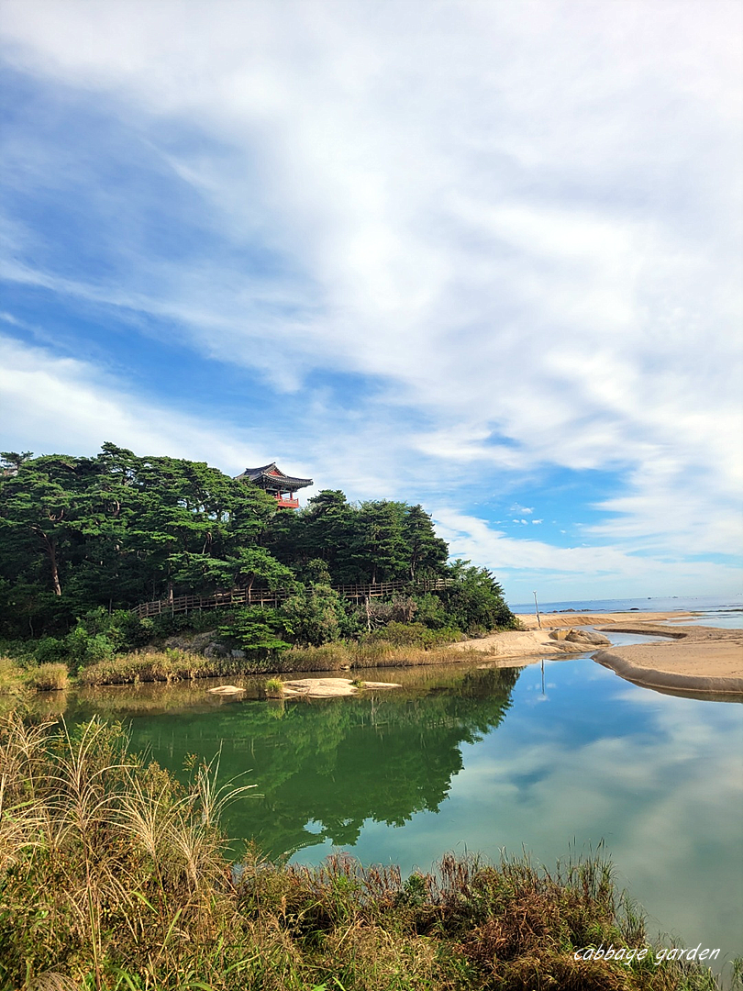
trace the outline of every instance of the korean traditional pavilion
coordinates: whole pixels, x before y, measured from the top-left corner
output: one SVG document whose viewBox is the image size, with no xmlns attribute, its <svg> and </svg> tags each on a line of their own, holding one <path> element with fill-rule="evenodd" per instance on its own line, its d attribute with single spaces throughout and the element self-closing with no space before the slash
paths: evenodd
<svg viewBox="0 0 743 991">
<path fill-rule="evenodd" d="M 255 468 L 246 468 L 242 474 L 236 476 L 235 480 L 241 480 L 253 482 L 275 497 L 279 508 L 299 508 L 299 500 L 293 495 L 300 489 L 312 485 L 314 481 L 310 478 L 299 478 L 286 475 L 273 463 L 264 466 Z"/>
</svg>

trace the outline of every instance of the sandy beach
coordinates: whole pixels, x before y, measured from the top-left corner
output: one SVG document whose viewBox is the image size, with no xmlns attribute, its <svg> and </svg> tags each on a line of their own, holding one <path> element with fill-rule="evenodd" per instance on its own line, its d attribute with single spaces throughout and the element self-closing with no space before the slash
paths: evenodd
<svg viewBox="0 0 743 991">
<path fill-rule="evenodd" d="M 573 613 L 541 614 L 541 629 L 534 614 L 518 615 L 523 630 L 503 632 L 451 645 L 448 649 L 482 655 L 488 666 L 500 667 L 533 663 L 544 657 L 568 656 L 593 651 L 593 659 L 616 672 L 620 676 L 641 686 L 663 690 L 706 694 L 743 695 L 743 629 L 736 630 L 682 625 L 694 614 L 678 612 L 639 613 L 634 612 L 599 614 Z M 590 626 L 610 639 L 613 632 L 638 634 L 654 638 L 652 642 L 630 646 L 595 645 L 580 639 L 581 628 Z M 574 630 L 576 640 L 554 639 L 550 634 L 554 631 L 564 635 Z"/>
<path fill-rule="evenodd" d="M 680 622 L 693 616 L 691 612 L 645 612 L 632 611 L 624 612 L 596 614 L 582 613 L 540 613 L 541 630 L 549 630 L 567 627 L 592 626 L 598 627 L 633 622 L 651 623 L 656 622 Z M 525 630 L 536 630 L 540 628 L 535 614 L 517 614 L 518 619 Z"/>
<path fill-rule="evenodd" d="M 493 666 L 510 666 L 506 664 L 499 665 L 495 662 L 502 660 L 512 662 L 516 659 L 523 659 L 524 664 L 531 663 L 543 656 L 554 655 L 568 655 L 585 652 L 596 647 L 589 644 L 565 641 L 557 641 L 549 637 L 550 629 L 540 630 L 506 631 L 449 645 L 447 649 L 452 651 L 469 652 L 486 656 L 493 661 Z"/>
<path fill-rule="evenodd" d="M 523 629 L 515 631 L 506 631 L 450 645 L 448 650 L 470 652 L 486 655 L 491 666 L 506 666 L 515 659 L 522 659 L 525 665 L 546 656 L 567 656 L 598 649 L 598 645 L 592 644 L 586 640 L 578 641 L 558 640 L 550 636 L 553 630 L 565 631 L 572 629 L 579 633 L 581 627 L 607 628 L 606 636 L 610 638 L 609 626 L 637 619 L 635 611 L 626 613 L 586 614 L 581 613 L 541 614 L 541 629 L 534 614 L 521 614 L 517 616 Z M 691 613 L 642 613 L 644 619 L 660 622 L 672 618 L 688 618 Z"/>
</svg>

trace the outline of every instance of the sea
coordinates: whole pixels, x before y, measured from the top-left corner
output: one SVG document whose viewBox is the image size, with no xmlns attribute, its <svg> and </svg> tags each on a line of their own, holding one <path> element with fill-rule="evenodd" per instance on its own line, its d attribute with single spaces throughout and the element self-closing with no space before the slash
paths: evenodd
<svg viewBox="0 0 743 991">
<path fill-rule="evenodd" d="M 671 596 L 659 597 L 539 602 L 539 614 L 574 612 L 578 613 L 649 612 L 690 612 L 699 614 L 692 619 L 684 620 L 685 625 L 702 625 L 736 629 L 743 627 L 743 595 L 725 597 L 713 596 Z M 508 603 L 515 614 L 534 614 L 536 605 L 533 601 L 524 603 Z"/>
</svg>

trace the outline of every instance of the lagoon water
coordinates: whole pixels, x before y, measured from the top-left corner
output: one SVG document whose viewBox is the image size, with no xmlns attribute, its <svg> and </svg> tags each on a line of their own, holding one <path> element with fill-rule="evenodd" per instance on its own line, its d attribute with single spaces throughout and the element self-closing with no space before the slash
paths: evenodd
<svg viewBox="0 0 743 991">
<path fill-rule="evenodd" d="M 257 785 L 229 813 L 226 826 L 234 837 L 254 838 L 271 857 L 286 854 L 295 862 L 317 864 L 332 851 L 345 850 L 366 863 L 399 863 L 405 872 L 431 868 L 444 852 L 481 853 L 492 859 L 524 850 L 545 866 L 604 847 L 617 868 L 618 880 L 647 911 L 651 933 L 672 932 L 676 945 L 718 947 L 727 959 L 743 951 L 743 848 L 740 825 L 743 820 L 743 705 L 665 695 L 627 683 L 586 656 L 511 669 L 480 670 L 465 663 L 445 667 L 375 671 L 369 678 L 403 682 L 403 690 L 377 695 L 306 702 L 260 701 L 224 702 L 207 695 L 203 685 L 100 690 L 79 703 L 78 717 L 96 710 L 130 720 L 134 745 L 181 774 L 189 753 L 210 759 L 221 750 L 221 776 Z M 153 712 L 149 705 L 160 697 L 163 709 Z M 148 709 L 137 711 L 146 696 Z"/>
</svg>

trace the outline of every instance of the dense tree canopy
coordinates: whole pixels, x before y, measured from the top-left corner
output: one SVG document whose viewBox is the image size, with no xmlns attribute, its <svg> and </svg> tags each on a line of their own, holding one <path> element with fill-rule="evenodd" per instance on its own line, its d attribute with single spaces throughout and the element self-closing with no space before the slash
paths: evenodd
<svg viewBox="0 0 743 991">
<path fill-rule="evenodd" d="M 323 490 L 297 512 L 277 510 L 275 499 L 252 483 L 234 479 L 203 463 L 165 457 L 142 457 L 107 442 L 95 458 L 51 455 L 34 458 L 30 453 L 3 452 L 0 464 L 0 636 L 33 636 L 69 630 L 77 619 L 98 609 L 125 610 L 144 600 L 237 587 L 283 589 L 289 594 L 283 612 L 286 632 L 297 642 L 316 644 L 354 634 L 353 606 L 333 589 L 346 584 L 410 581 L 410 594 L 394 608 L 377 610 L 381 622 L 415 619 L 428 627 L 487 628 L 512 622 L 499 585 L 487 571 L 448 561 L 448 545 L 436 535 L 431 518 L 421 507 L 384 499 L 351 504 L 340 490 Z M 414 581 L 427 577 L 449 577 L 453 582 L 443 593 L 415 596 Z"/>
</svg>

